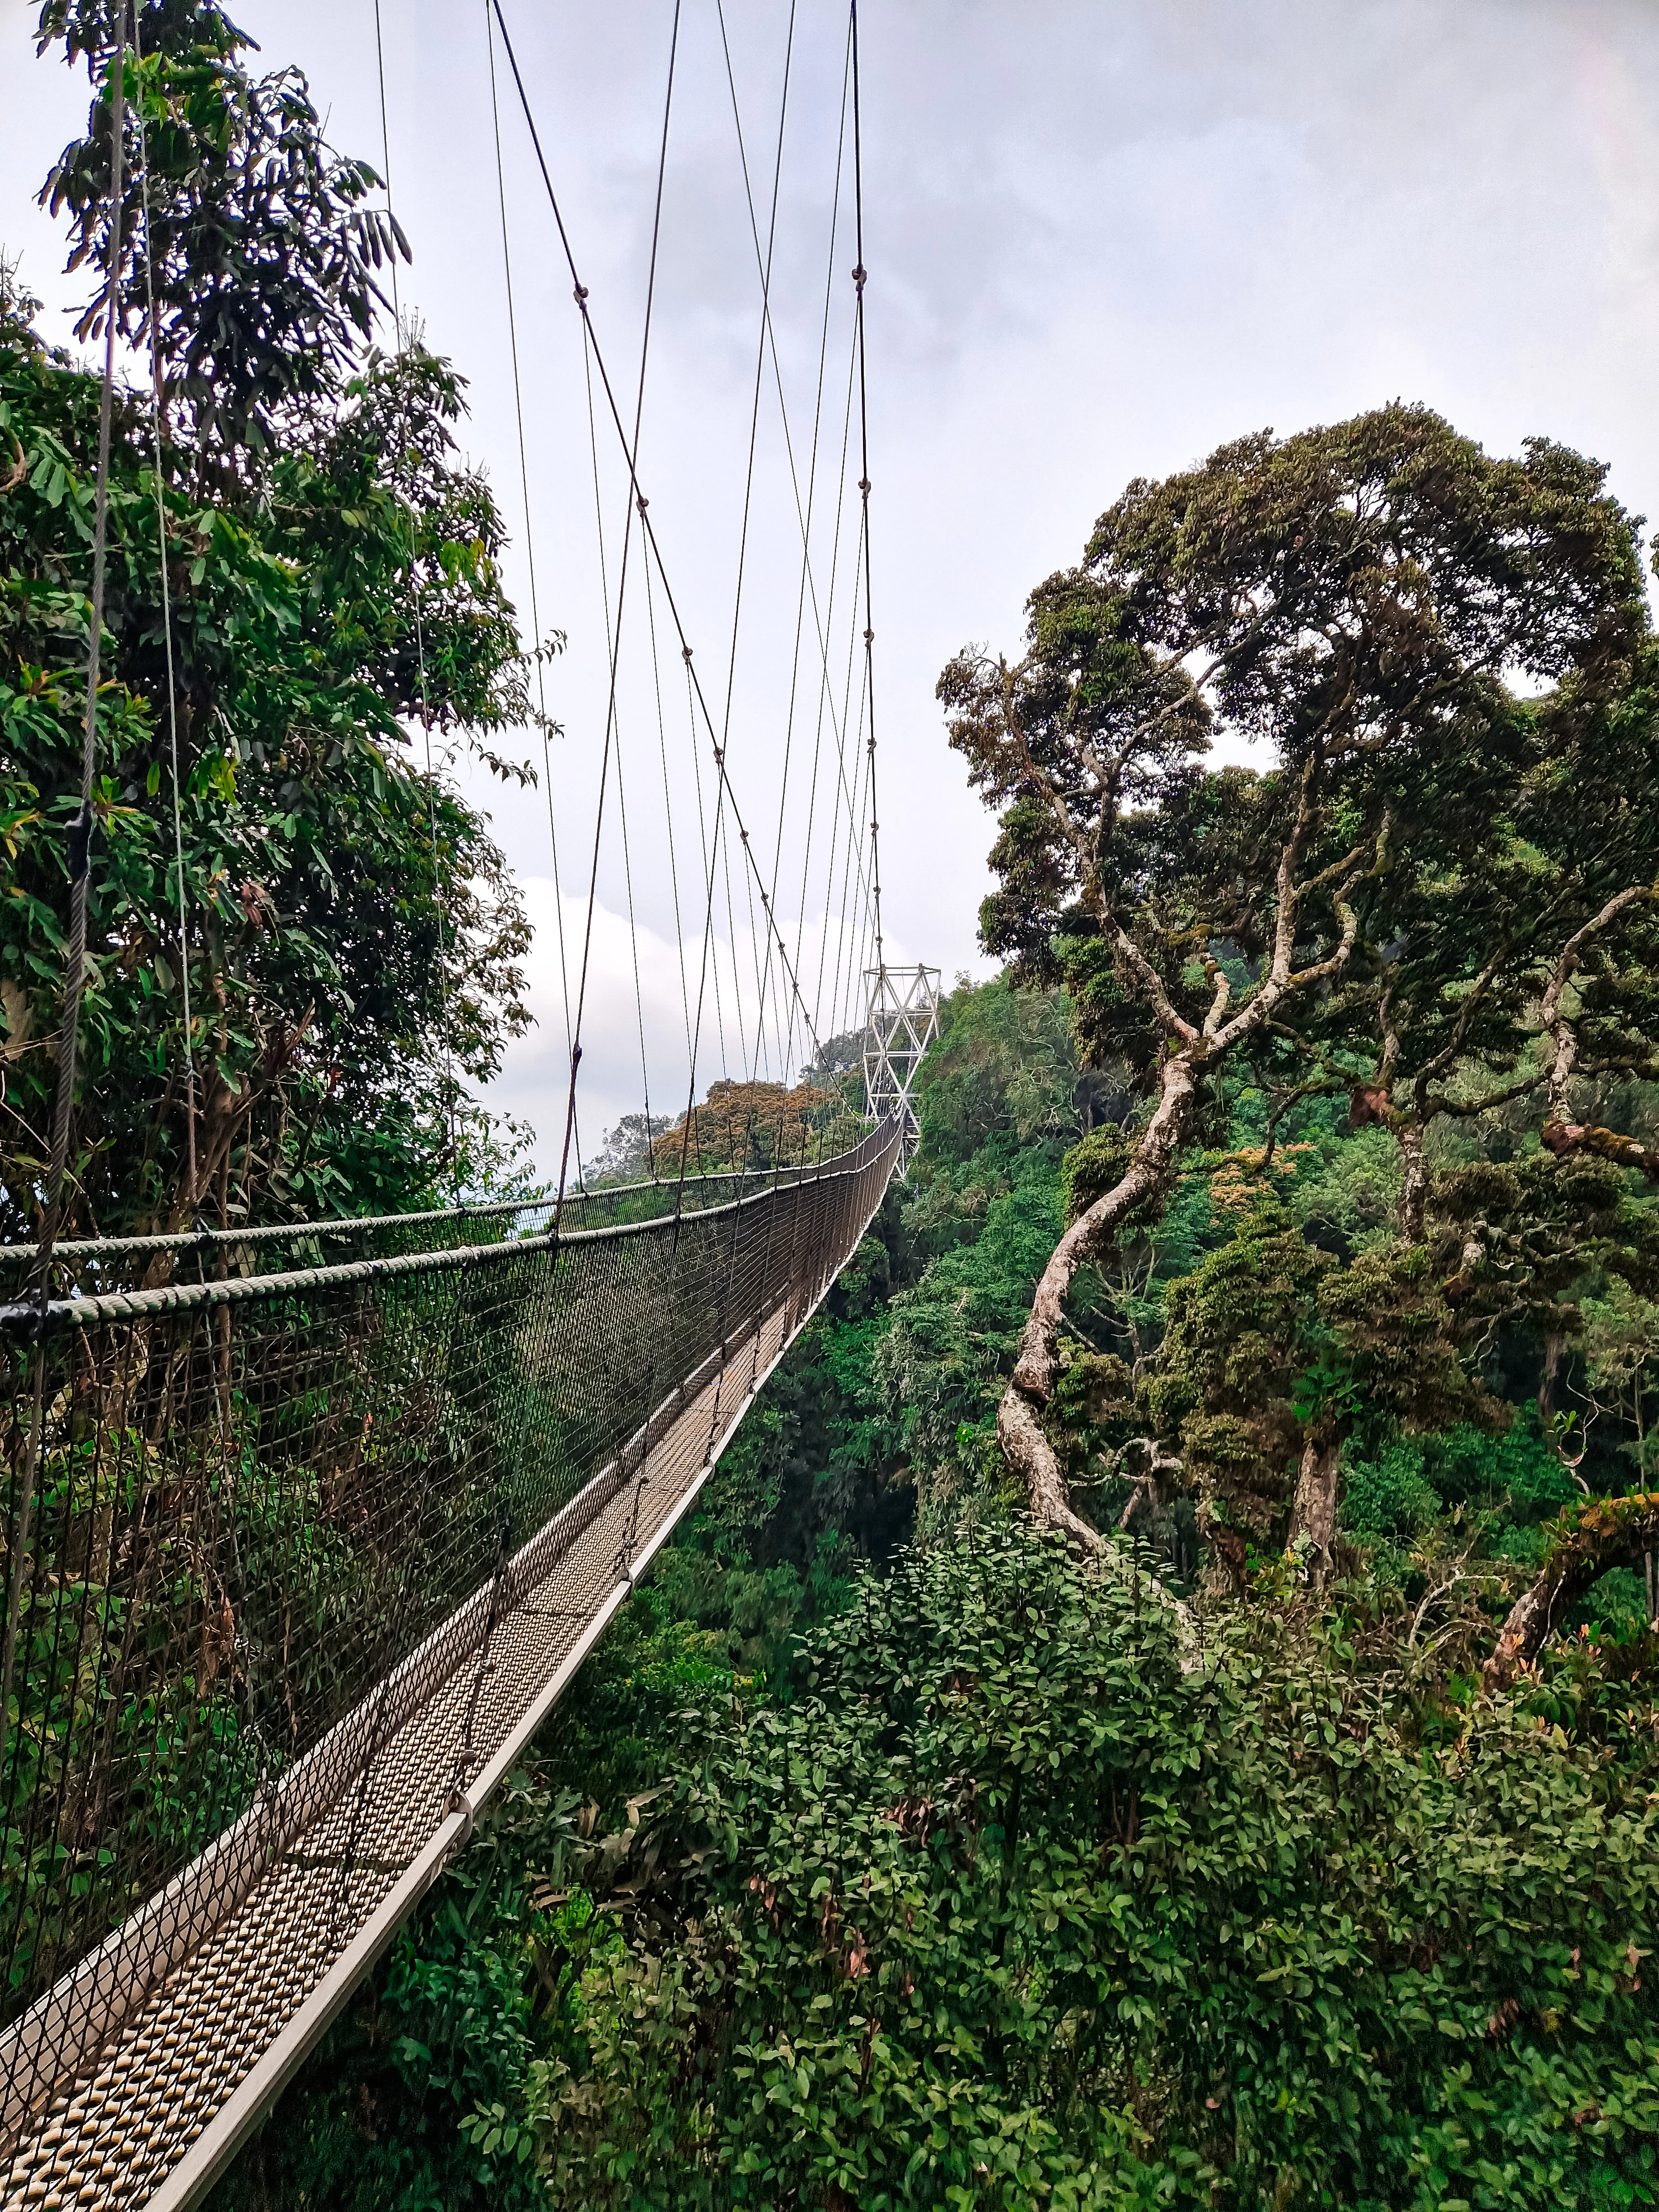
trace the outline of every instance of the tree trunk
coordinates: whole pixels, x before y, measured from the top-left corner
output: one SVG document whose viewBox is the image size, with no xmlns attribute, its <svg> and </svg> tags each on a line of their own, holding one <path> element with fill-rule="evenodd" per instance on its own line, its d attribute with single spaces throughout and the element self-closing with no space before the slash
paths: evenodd
<svg viewBox="0 0 1659 2212">
<path fill-rule="evenodd" d="M 1571 1607 L 1603 1572 L 1614 1566 L 1629 1564 L 1647 1552 L 1659 1535 L 1659 1492 L 1649 1491 L 1626 1497 L 1592 1498 L 1557 1523 L 1543 1571 L 1509 1612 L 1494 1650 L 1482 1668 L 1486 1686 L 1492 1692 L 1508 1688 L 1519 1671 L 1536 1656 L 1559 1613 Z"/>
<path fill-rule="evenodd" d="M 1402 1159 L 1403 1176 L 1400 1208 L 1401 1232 L 1407 1243 L 1419 1244 L 1424 1241 L 1427 1182 L 1424 1127 L 1413 1119 L 1399 1124 L 1396 1133 Z"/>
<path fill-rule="evenodd" d="M 1305 1443 L 1292 1512 L 1289 1540 L 1291 1547 L 1304 1534 L 1311 1546 L 1310 1572 L 1315 1588 L 1322 1588 L 1332 1572 L 1336 1525 L 1340 1454 L 1340 1438 L 1316 1429 L 1310 1433 Z"/>
<path fill-rule="evenodd" d="M 998 1409 L 998 1437 L 1006 1458 L 1024 1483 L 1033 1512 L 1042 1524 L 1060 1529 L 1084 1551 L 1098 1551 L 1103 1539 L 1071 1509 L 1060 1465 L 1041 1426 L 1041 1411 L 1053 1394 L 1059 1373 L 1059 1345 L 1065 1297 L 1078 1268 L 1103 1253 L 1130 1212 L 1171 1183 L 1195 1097 L 1195 1072 L 1205 1054 L 1190 1044 L 1164 1063 L 1159 1105 L 1139 1141 L 1133 1163 L 1117 1185 L 1093 1202 L 1061 1237 L 1039 1279 L 1013 1373 Z"/>
<path fill-rule="evenodd" d="M 1565 1346 L 1565 1335 L 1558 1329 L 1552 1329 L 1547 1334 L 1543 1364 L 1536 1400 L 1540 1423 L 1547 1431 L 1553 1419 L 1554 1388 Z"/>
</svg>

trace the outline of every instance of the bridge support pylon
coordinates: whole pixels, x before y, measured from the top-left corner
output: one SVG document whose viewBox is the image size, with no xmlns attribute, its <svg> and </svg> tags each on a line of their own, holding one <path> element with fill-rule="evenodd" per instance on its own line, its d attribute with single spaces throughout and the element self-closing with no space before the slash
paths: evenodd
<svg viewBox="0 0 1659 2212">
<path fill-rule="evenodd" d="M 864 1061 L 867 1116 L 878 1123 L 888 1113 L 897 1113 L 902 1125 L 898 1164 L 900 1176 L 906 1176 L 921 1138 L 912 1097 L 914 1080 L 927 1048 L 938 1033 L 940 970 L 923 966 L 896 968 L 884 964 L 866 970 L 866 1021 Z"/>
</svg>

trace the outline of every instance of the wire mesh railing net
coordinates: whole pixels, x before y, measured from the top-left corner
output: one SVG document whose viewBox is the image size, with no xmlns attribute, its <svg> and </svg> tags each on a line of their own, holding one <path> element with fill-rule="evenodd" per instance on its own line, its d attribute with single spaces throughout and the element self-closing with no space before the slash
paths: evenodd
<svg viewBox="0 0 1659 2212">
<path fill-rule="evenodd" d="M 492 1241 L 53 1302 L 30 1334 L 13 1311 L 0 1415 L 7 1600 L 3 1765 L 0 1767 L 0 2140 L 13 2142 L 65 2074 L 83 2067 L 134 2004 L 240 1900 L 320 1813 L 348 1807 L 409 1715 L 471 1667 L 471 1691 L 456 1698 L 449 1795 L 465 1787 L 479 1759 L 471 1739 L 491 1635 L 511 1606 L 541 1581 L 557 1596 L 560 1537 L 638 1485 L 657 1440 L 694 1405 L 711 1405 L 708 1453 L 715 1448 L 719 1403 L 806 1318 L 880 1200 L 898 1135 L 886 1124 L 837 1160 L 777 1176 L 764 1190 L 669 1216 L 556 1234 L 507 1214 Z M 343 1882 L 356 1848 L 349 1820 L 333 1846 Z M 627 1573 L 636 1524 L 619 1540 L 615 1573 Z M 708 1463 L 691 1455 L 680 1490 Z"/>
</svg>

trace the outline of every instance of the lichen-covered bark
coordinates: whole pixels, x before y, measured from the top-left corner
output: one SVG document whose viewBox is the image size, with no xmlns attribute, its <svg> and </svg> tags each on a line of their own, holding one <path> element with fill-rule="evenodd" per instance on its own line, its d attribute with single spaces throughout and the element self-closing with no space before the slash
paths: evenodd
<svg viewBox="0 0 1659 2212">
<path fill-rule="evenodd" d="M 1552 1531 L 1544 1570 L 1510 1610 L 1483 1670 L 1487 1689 L 1496 1692 L 1509 1687 L 1520 1670 L 1535 1657 L 1552 1628 L 1601 1575 L 1614 1566 L 1630 1565 L 1659 1542 L 1659 1492 L 1649 1491 L 1626 1497 L 1594 1498 L 1565 1513 Z"/>
<path fill-rule="evenodd" d="M 1336 1529 L 1340 1453 L 1340 1440 L 1335 1436 L 1317 1429 L 1310 1433 L 1304 1448 L 1289 1534 L 1291 1546 L 1305 1534 L 1312 1548 L 1309 1571 L 1316 1586 L 1323 1586 L 1332 1571 Z"/>
</svg>

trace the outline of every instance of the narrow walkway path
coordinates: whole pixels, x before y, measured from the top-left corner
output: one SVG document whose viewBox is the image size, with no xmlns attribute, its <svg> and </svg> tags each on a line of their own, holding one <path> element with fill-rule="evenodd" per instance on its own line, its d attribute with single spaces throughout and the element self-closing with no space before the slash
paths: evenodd
<svg viewBox="0 0 1659 2212">
<path fill-rule="evenodd" d="M 306 2050 L 368 1963 L 365 1934 L 386 1940 L 470 1831 L 471 1811 L 499 1782 L 698 1490 L 758 1388 L 807 1316 L 780 1305 L 696 1388 L 631 1477 L 605 1469 L 556 1522 L 521 1552 L 507 1585 L 513 1596 L 489 1638 L 489 1663 L 478 1692 L 462 1805 L 456 1808 L 456 1757 L 476 1684 L 476 1635 L 459 1615 L 428 1647 L 460 1656 L 373 1761 L 363 1796 L 325 1805 L 294 1836 L 228 1923 L 163 1983 L 104 2049 L 96 2071 L 59 2096 L 40 2132 L 15 2154 L 3 2179 L 5 2207 L 181 2207 L 201 2191 L 270 2107 Z"/>
</svg>

